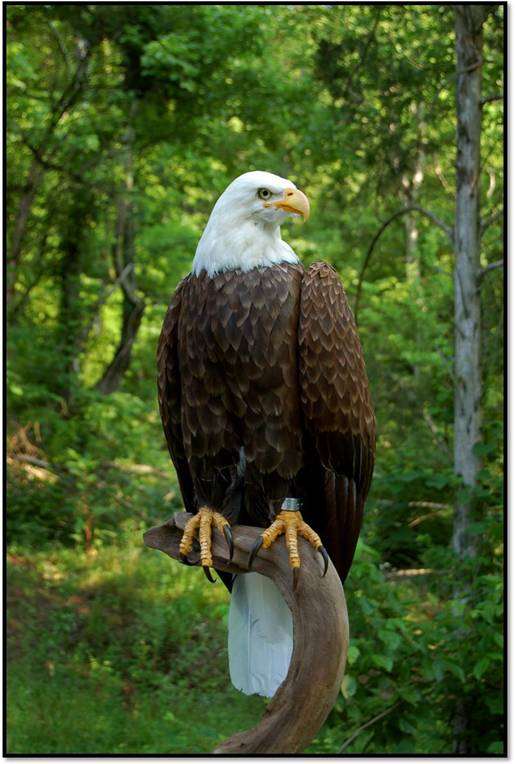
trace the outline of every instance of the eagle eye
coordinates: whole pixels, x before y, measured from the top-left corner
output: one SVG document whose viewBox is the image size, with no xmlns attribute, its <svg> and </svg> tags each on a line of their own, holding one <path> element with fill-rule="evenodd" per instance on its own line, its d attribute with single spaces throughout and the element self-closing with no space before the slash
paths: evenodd
<svg viewBox="0 0 515 764">
<path fill-rule="evenodd" d="M 270 190 L 266 188 L 262 188 L 258 189 L 258 197 L 264 200 L 268 200 L 271 196 L 272 195 Z"/>
</svg>

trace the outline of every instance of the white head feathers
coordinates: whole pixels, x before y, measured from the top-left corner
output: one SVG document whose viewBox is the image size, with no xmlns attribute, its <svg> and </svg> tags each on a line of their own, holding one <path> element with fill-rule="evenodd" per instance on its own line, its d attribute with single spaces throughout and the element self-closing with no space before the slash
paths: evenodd
<svg viewBox="0 0 515 764">
<path fill-rule="evenodd" d="M 268 172 L 255 171 L 246 173 L 235 179 L 217 200 L 198 245 L 193 263 L 193 271 L 197 276 L 203 269 L 211 276 L 220 271 L 235 269 L 246 271 L 259 266 L 266 266 L 283 262 L 295 263 L 299 260 L 289 245 L 281 239 L 280 226 L 289 215 L 309 217 L 309 202 L 303 193 L 290 181 Z"/>
</svg>

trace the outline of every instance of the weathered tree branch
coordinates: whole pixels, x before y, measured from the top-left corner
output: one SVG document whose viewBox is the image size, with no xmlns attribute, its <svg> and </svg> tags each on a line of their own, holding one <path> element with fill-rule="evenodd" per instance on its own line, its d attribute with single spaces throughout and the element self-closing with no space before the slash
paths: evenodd
<svg viewBox="0 0 515 764">
<path fill-rule="evenodd" d="M 430 414 L 424 407 L 422 410 L 423 418 L 434 438 L 439 445 L 447 454 L 452 459 L 452 451 L 449 445 L 445 440 L 440 434 L 437 426 Z"/>
<path fill-rule="evenodd" d="M 291 571 L 285 546 L 277 542 L 270 550 L 261 550 L 254 561 L 253 570 L 272 579 L 279 589 L 292 613 L 293 622 L 294 646 L 289 670 L 286 678 L 268 705 L 260 723 L 249 731 L 239 732 L 216 748 L 215 754 L 267 754 L 298 753 L 308 745 L 325 721 L 337 698 L 344 672 L 348 643 L 348 622 L 344 592 L 334 566 L 330 563 L 326 577 L 322 579 L 319 556 L 306 541 L 299 539 L 302 564 L 297 590 L 293 592 Z M 250 551 L 260 532 L 259 527 L 235 526 L 233 530 L 235 548 L 232 564 L 228 558 L 227 543 L 217 530 L 213 534 L 214 567 L 223 571 L 239 574 L 248 573 L 247 562 Z M 163 525 L 151 529 L 144 536 L 145 545 L 159 549 L 175 559 L 179 559 L 179 544 L 186 521 L 192 516 L 182 511 Z M 190 560 L 199 565 L 199 554 L 191 553 Z"/>
<path fill-rule="evenodd" d="M 389 217 L 380 227 L 371 242 L 364 259 L 359 275 L 354 304 L 354 316 L 357 324 L 363 282 L 365 273 L 368 266 L 375 247 L 380 238 L 386 229 L 393 221 L 406 214 L 414 211 L 422 214 L 432 221 L 436 225 L 448 236 L 452 243 L 454 239 L 453 229 L 433 213 L 418 205 L 412 204 L 399 210 Z"/>
<path fill-rule="evenodd" d="M 24 134 L 20 134 L 20 138 L 23 144 L 30 150 L 34 157 L 43 169 L 55 171 L 63 175 L 67 175 L 76 182 L 80 183 L 83 182 L 83 174 L 76 172 L 74 172 L 72 168 L 60 165 L 47 157 L 39 147 L 32 145 L 29 139 Z"/>
<path fill-rule="evenodd" d="M 499 209 L 492 213 L 488 216 L 480 221 L 480 235 L 482 236 L 488 227 L 493 224 L 503 217 L 503 210 Z"/>
<path fill-rule="evenodd" d="M 341 748 L 339 752 L 343 753 L 351 744 L 357 738 L 360 733 L 380 720 L 386 716 L 394 710 L 400 703 L 397 702 L 362 725 L 347 739 Z"/>
<path fill-rule="evenodd" d="M 12 453 L 14 454 L 9 454 L 8 458 L 21 463 L 25 463 L 34 466 L 39 467 L 52 472 L 56 474 L 61 475 L 63 471 L 48 462 L 48 461 L 40 459 L 28 454 L 24 454 Z"/>
<path fill-rule="evenodd" d="M 504 94 L 502 93 L 498 93 L 500 94 L 494 94 L 487 96 L 483 97 L 480 101 L 480 107 L 484 107 L 486 104 L 504 99 Z"/>
<path fill-rule="evenodd" d="M 485 275 L 490 272 L 497 269 L 504 267 L 504 260 L 501 259 L 493 263 L 489 264 L 480 270 L 478 278 L 479 286 L 481 286 L 482 281 Z"/>
<path fill-rule="evenodd" d="M 103 292 L 98 299 L 95 305 L 91 310 L 92 318 L 82 330 L 80 341 L 82 345 L 87 339 L 95 323 L 102 308 L 119 285 L 123 283 L 126 276 L 132 271 L 134 264 L 130 261 L 118 275 L 114 282 L 112 282 L 108 288 L 104 288 Z"/>
</svg>

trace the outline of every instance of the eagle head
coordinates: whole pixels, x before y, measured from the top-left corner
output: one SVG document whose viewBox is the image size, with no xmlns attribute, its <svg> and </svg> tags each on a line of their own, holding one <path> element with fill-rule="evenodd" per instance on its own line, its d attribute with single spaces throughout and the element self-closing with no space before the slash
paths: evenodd
<svg viewBox="0 0 515 764">
<path fill-rule="evenodd" d="M 288 244 L 281 239 L 280 226 L 288 217 L 308 219 L 310 212 L 309 198 L 290 181 L 268 172 L 252 171 L 241 175 L 231 182 L 216 202 L 198 245 L 192 268 L 197 275 L 204 269 L 211 276 L 220 271 L 235 269 L 246 271 L 256 267 L 264 267 L 282 262 L 298 262 L 298 258 Z"/>
</svg>

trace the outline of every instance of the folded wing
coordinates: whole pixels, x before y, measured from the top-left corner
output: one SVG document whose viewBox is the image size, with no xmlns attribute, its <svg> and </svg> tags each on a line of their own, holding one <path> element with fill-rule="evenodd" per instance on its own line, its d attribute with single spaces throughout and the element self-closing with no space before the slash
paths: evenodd
<svg viewBox="0 0 515 764">
<path fill-rule="evenodd" d="M 197 508 L 190 469 L 185 455 L 181 422 L 181 388 L 178 349 L 178 330 L 182 292 L 187 279 L 184 279 L 178 286 L 172 297 L 163 325 L 158 345 L 157 356 L 158 377 L 157 382 L 159 408 L 164 432 L 169 452 L 176 470 L 185 509 L 189 512 L 195 512 Z"/>
<path fill-rule="evenodd" d="M 363 354 L 354 319 L 338 274 L 332 267 L 324 263 L 316 263 L 309 267 L 303 278 L 299 327 L 299 371 L 304 422 L 308 435 L 308 464 L 306 478 L 307 507 L 304 512 L 306 520 L 317 526 L 331 558 L 343 581 L 350 568 L 361 527 L 365 502 L 372 478 L 375 450 L 375 424 Z"/>
</svg>

